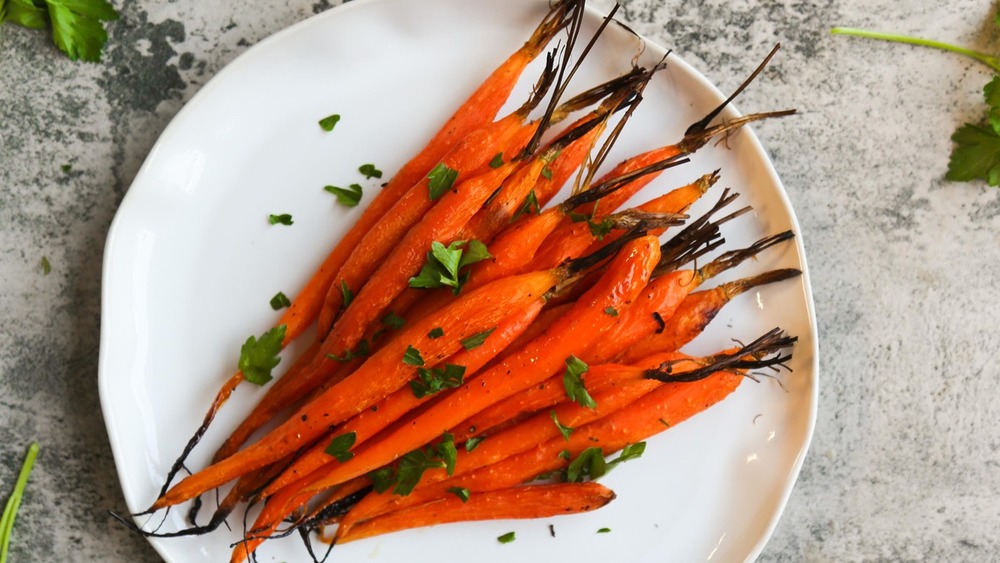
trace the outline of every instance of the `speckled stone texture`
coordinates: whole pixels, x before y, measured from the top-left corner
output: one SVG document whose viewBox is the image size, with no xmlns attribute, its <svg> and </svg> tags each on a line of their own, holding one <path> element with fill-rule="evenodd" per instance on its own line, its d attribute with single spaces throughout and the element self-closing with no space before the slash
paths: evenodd
<svg viewBox="0 0 1000 563">
<path fill-rule="evenodd" d="M 1000 190 L 943 181 L 954 128 L 983 114 L 980 89 L 990 76 L 985 67 L 950 54 L 829 35 L 831 25 L 846 25 L 921 34 L 996 52 L 1000 47 L 989 2 L 834 1 L 635 0 L 624 4 L 623 16 L 635 30 L 669 46 L 728 91 L 775 41 L 782 41 L 782 54 L 738 103 L 745 111 L 794 106 L 802 111 L 794 120 L 757 126 L 799 216 L 812 275 L 821 347 L 821 392 L 818 425 L 811 450 L 786 511 L 761 559 L 765 561 L 988 561 L 1000 556 L 1000 401 L 996 400 L 1000 338 L 994 288 L 1000 273 Z M 184 103 L 220 68 L 262 38 L 340 2 L 295 0 L 216 1 L 140 0 L 119 2 L 123 18 L 110 26 L 111 41 L 103 64 L 75 64 L 56 52 L 45 34 L 5 25 L 0 32 L 0 497 L 7 495 L 30 439 L 44 446 L 20 511 L 10 561 L 156 561 L 152 548 L 111 521 L 104 510 L 123 505 L 100 411 L 96 387 L 102 247 L 114 211 L 155 139 Z M 52 263 L 51 274 L 42 275 L 42 256 Z"/>
</svg>

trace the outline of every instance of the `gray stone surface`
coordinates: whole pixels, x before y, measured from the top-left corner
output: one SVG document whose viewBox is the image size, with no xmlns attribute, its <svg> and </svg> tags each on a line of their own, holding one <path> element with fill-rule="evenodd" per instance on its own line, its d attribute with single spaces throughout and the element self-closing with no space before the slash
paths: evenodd
<svg viewBox="0 0 1000 563">
<path fill-rule="evenodd" d="M 838 24 L 924 34 L 989 51 L 1000 50 L 990 3 L 967 0 L 945 3 L 904 0 L 737 1 L 719 0 L 636 0 L 626 3 L 624 16 L 636 30 L 674 49 L 726 91 L 775 40 L 784 44 L 780 57 L 739 103 L 746 110 L 792 105 L 803 111 L 794 121 L 758 126 L 798 213 L 812 273 L 821 347 L 820 415 L 813 445 L 785 514 L 761 559 L 765 561 L 987 561 L 1000 554 L 1000 404 L 996 398 L 1000 341 L 994 288 L 1000 273 L 1000 192 L 981 183 L 961 184 L 943 181 L 954 128 L 983 114 L 980 89 L 990 76 L 984 67 L 950 54 L 832 36 L 826 30 Z M 44 445 L 17 523 L 10 561 L 154 561 L 157 557 L 144 541 L 111 522 L 104 510 L 123 505 L 100 412 L 96 386 L 102 247 L 111 218 L 149 148 L 174 114 L 220 68 L 263 37 L 340 2 L 297 0 L 217 1 L 140 0 L 120 3 L 123 19 L 113 24 L 108 52 L 102 64 L 73 63 L 57 53 L 44 34 L 10 26 L 0 28 L 0 486 L 5 497 L 30 439 Z M 52 273 L 43 276 L 39 262 L 46 256 Z"/>
</svg>

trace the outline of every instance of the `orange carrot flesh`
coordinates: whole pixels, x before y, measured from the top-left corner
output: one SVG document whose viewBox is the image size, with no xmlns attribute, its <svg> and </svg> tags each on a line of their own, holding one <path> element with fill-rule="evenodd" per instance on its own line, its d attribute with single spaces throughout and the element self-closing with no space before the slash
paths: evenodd
<svg viewBox="0 0 1000 563">
<path fill-rule="evenodd" d="M 335 425 L 373 404 L 404 385 L 413 375 L 416 369 L 400 361 L 409 346 L 416 347 L 429 358 L 450 356 L 461 348 L 460 340 L 496 326 L 510 309 L 525 307 L 558 283 L 562 274 L 558 271 L 544 271 L 503 279 L 466 294 L 436 314 L 406 328 L 384 347 L 370 357 L 352 374 L 301 409 L 286 422 L 249 447 L 184 479 L 156 501 L 152 508 L 157 509 L 183 502 L 243 474 L 263 466 L 305 446 Z M 446 332 L 446 337 L 431 339 L 427 333 L 440 326 Z"/>
<path fill-rule="evenodd" d="M 475 385 L 461 387 L 432 408 L 418 416 L 409 424 L 376 443 L 371 443 L 357 451 L 354 458 L 322 476 L 310 487 L 314 490 L 320 490 L 373 470 L 428 442 L 461 421 L 492 404 L 545 379 L 560 368 L 567 357 L 599 338 L 612 325 L 603 311 L 608 307 L 618 307 L 635 298 L 645 285 L 659 258 L 659 247 L 656 237 L 642 237 L 629 243 L 619 252 L 606 273 L 574 306 L 557 325 L 477 378 Z M 481 291 L 499 282 L 485 286 Z"/>
<path fill-rule="evenodd" d="M 466 503 L 452 494 L 423 505 L 392 513 L 366 522 L 354 528 L 351 533 L 340 538 L 338 543 L 343 543 L 401 530 L 452 522 L 503 519 L 516 519 L 537 518 L 585 512 L 597 509 L 611 502 L 615 497 L 614 492 L 598 483 L 582 483 L 543 485 L 503 489 L 472 495 Z"/>
<path fill-rule="evenodd" d="M 417 398 L 409 387 L 403 387 L 370 408 L 363 410 L 336 429 L 330 437 L 355 432 L 355 447 L 363 443 L 393 422 L 420 405 L 430 400 L 433 396 Z M 482 345 L 471 350 L 463 350 L 448 359 L 448 363 L 466 366 L 466 382 L 470 379 L 491 359 L 505 348 L 531 325 L 540 312 L 544 301 L 540 299 L 500 322 Z M 318 444 L 297 460 L 278 478 L 268 485 L 262 496 L 269 496 L 289 484 L 334 461 L 325 451 L 328 441 Z"/>
</svg>

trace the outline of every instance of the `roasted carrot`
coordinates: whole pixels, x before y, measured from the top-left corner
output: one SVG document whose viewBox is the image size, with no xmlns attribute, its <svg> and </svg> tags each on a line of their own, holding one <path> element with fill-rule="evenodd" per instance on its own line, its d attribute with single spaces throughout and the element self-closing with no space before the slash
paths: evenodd
<svg viewBox="0 0 1000 563">
<path fill-rule="evenodd" d="M 567 270 L 545 271 L 503 279 L 466 294 L 434 315 L 411 325 L 370 357 L 352 374 L 297 412 L 286 422 L 251 446 L 181 481 L 155 502 L 150 510 L 155 510 L 182 502 L 241 475 L 272 462 L 308 444 L 332 426 L 341 422 L 406 384 L 415 372 L 414 368 L 400 361 L 409 346 L 417 347 L 428 358 L 447 357 L 461 349 L 460 340 L 496 326 L 510 308 L 524 307 L 536 300 L 568 275 Z M 432 339 L 427 333 L 438 327 L 443 327 L 447 337 Z"/>
<path fill-rule="evenodd" d="M 585 483 L 569 483 L 510 488 L 474 494 L 465 501 L 454 495 L 449 495 L 422 505 L 387 514 L 354 527 L 350 534 L 340 537 L 338 542 L 343 543 L 405 529 L 453 522 L 504 519 L 538 518 L 584 512 L 597 509 L 611 502 L 615 497 L 614 492 L 598 483 L 589 482 Z"/>
</svg>

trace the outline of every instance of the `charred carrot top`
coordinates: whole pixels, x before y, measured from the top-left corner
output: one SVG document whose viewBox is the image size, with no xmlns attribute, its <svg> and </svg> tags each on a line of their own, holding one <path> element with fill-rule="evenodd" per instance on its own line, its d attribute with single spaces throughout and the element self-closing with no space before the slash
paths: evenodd
<svg viewBox="0 0 1000 563">
<path fill-rule="evenodd" d="M 420 350 L 424 357 L 433 361 L 450 356 L 461 348 L 460 340 L 496 326 L 508 310 L 526 307 L 561 281 L 562 271 L 544 271 L 504 279 L 470 292 L 434 315 L 410 326 L 365 361 L 358 370 L 294 414 L 289 420 L 249 447 L 181 481 L 155 502 L 150 510 L 155 510 L 182 502 L 241 475 L 272 462 L 310 443 L 329 429 L 401 387 L 414 375 L 415 367 L 401 362 L 404 354 L 411 345 Z M 427 334 L 436 327 L 444 327 L 447 337 L 432 339 Z"/>
<path fill-rule="evenodd" d="M 286 325 L 284 346 L 296 338 L 317 318 L 335 275 L 365 234 L 401 196 L 405 191 L 427 173 L 448 149 L 470 132 L 493 119 L 505 102 L 525 68 L 544 50 L 546 45 L 572 20 L 579 20 L 585 5 L 584 0 L 560 0 L 553 5 L 526 43 L 501 63 L 454 113 L 420 153 L 414 157 L 394 176 L 365 209 L 362 215 L 321 264 L 274 326 Z M 191 437 L 165 478 L 163 490 L 168 487 L 213 420 L 218 411 L 243 379 L 242 374 L 238 371 L 226 381 L 217 393 L 199 427 Z"/>
<path fill-rule="evenodd" d="M 658 241 L 653 237 L 642 237 L 627 244 L 613 261 L 607 272 L 563 318 L 561 322 L 522 349 L 478 377 L 476 385 L 462 387 L 414 419 L 411 424 L 392 433 L 376 443 L 371 443 L 360 449 L 352 460 L 319 477 L 310 488 L 317 491 L 369 472 L 430 441 L 449 428 L 495 402 L 545 379 L 560 368 L 567 357 L 599 337 L 611 325 L 603 311 L 608 306 L 618 307 L 635 297 L 645 284 L 659 257 Z"/>
<path fill-rule="evenodd" d="M 702 332 L 725 304 L 736 296 L 759 286 L 797 277 L 801 272 L 796 269 L 780 269 L 755 276 L 725 283 L 714 288 L 689 294 L 679 305 L 671 316 L 664 316 L 663 324 L 646 339 L 639 341 L 625 351 L 621 356 L 624 361 L 628 362 L 652 353 L 667 352 L 678 350 Z"/>
<path fill-rule="evenodd" d="M 469 496 L 465 501 L 454 495 L 443 496 L 426 504 L 391 513 L 364 523 L 354 528 L 351 533 L 340 538 L 338 542 L 343 543 L 405 529 L 453 522 L 502 519 L 536 518 L 584 512 L 597 509 L 612 501 L 615 497 L 614 492 L 599 484 L 590 482 L 543 485 L 502 489 Z"/>
</svg>

